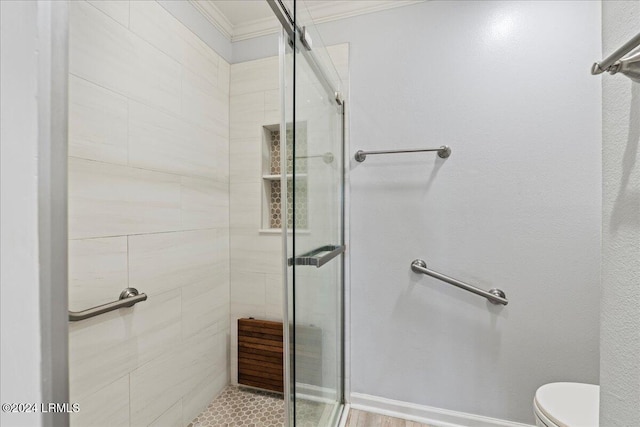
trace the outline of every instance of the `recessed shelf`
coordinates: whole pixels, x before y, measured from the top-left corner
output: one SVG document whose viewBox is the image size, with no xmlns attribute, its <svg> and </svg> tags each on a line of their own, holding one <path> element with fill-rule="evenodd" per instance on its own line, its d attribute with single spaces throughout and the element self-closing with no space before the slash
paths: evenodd
<svg viewBox="0 0 640 427">
<path fill-rule="evenodd" d="M 262 183 L 263 181 L 262 227 L 259 234 L 282 234 L 281 228 L 284 223 L 290 227 L 295 221 L 296 231 L 304 232 L 308 222 L 307 203 L 307 163 L 304 159 L 295 165 L 297 173 L 293 174 L 294 164 L 292 157 L 294 140 L 292 129 L 287 128 L 285 141 L 281 141 L 280 125 L 265 125 L 263 129 Z M 306 154 L 306 126 L 302 122 L 296 129 L 296 148 L 301 155 Z M 283 149 L 286 153 L 286 160 L 282 154 Z M 283 206 L 287 207 L 285 211 L 281 210 Z M 281 148 L 281 142 L 286 145 Z M 286 180 L 283 184 L 283 174 Z"/>
</svg>

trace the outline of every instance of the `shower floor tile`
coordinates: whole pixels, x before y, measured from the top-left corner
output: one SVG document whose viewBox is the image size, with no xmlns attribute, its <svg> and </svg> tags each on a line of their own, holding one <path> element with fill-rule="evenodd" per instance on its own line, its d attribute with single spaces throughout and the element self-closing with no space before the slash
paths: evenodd
<svg viewBox="0 0 640 427">
<path fill-rule="evenodd" d="M 227 386 L 204 411 L 190 423 L 188 427 L 217 427 L 221 426 L 230 427 L 242 426 L 253 427 L 280 427 L 284 425 L 284 401 L 282 395 L 265 391 L 242 388 L 237 386 Z"/>
<path fill-rule="evenodd" d="M 257 427 L 282 427 L 284 423 L 284 400 L 281 394 L 235 386 L 227 386 L 212 402 L 209 406 L 190 423 L 187 427 L 234 427 L 238 426 Z M 297 410 L 297 425 L 303 427 L 318 427 L 326 425 L 331 413 L 332 405 L 306 400 L 298 401 Z"/>
</svg>

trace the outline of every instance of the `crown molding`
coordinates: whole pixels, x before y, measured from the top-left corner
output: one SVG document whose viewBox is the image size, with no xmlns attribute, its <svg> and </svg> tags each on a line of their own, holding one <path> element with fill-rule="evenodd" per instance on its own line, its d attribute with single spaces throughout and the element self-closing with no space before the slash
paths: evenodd
<svg viewBox="0 0 640 427">
<path fill-rule="evenodd" d="M 232 40 L 234 29 L 233 25 L 221 11 L 217 8 L 213 2 L 206 0 L 187 0 L 193 6 L 212 24 L 229 40 Z"/>
<path fill-rule="evenodd" d="M 309 12 L 313 18 L 315 24 L 319 24 L 365 14 L 381 11 L 394 8 L 401 7 L 424 2 L 426 0 L 389 0 L 379 1 L 360 0 L 356 1 L 338 1 L 328 4 L 314 4 L 312 1 L 307 3 Z"/>
<path fill-rule="evenodd" d="M 282 27 L 275 16 L 271 16 L 269 17 L 251 21 L 235 26 L 231 40 L 233 42 L 249 39 L 279 32 Z"/>
<path fill-rule="evenodd" d="M 254 20 L 234 26 L 216 6 L 213 2 L 206 0 L 189 0 L 217 29 L 221 31 L 226 38 L 233 42 L 249 39 L 279 32 L 280 25 L 275 16 Z M 426 0 L 387 0 L 381 1 L 359 0 L 357 1 L 337 1 L 329 4 L 325 3 L 316 4 L 308 2 L 308 10 L 311 15 L 315 24 L 319 24 L 351 17 L 424 2 Z"/>
</svg>

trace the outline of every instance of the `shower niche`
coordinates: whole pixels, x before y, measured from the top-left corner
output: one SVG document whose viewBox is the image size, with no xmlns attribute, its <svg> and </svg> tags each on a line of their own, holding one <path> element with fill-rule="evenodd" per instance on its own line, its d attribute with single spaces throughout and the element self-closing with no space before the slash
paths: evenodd
<svg viewBox="0 0 640 427">
<path fill-rule="evenodd" d="M 286 150 L 287 156 L 284 165 L 281 155 L 281 134 L 279 125 L 263 125 L 263 145 L 262 180 L 263 185 L 262 216 L 262 231 L 269 232 L 280 232 L 284 220 L 290 229 L 295 220 L 296 229 L 303 230 L 307 228 L 308 220 L 307 178 L 306 139 L 306 127 L 304 123 L 296 123 L 296 133 L 297 141 L 295 154 L 297 159 L 295 177 L 293 173 L 293 130 L 287 125 L 286 138 Z M 284 169 L 288 183 L 286 195 L 282 192 L 281 175 Z M 282 200 L 286 200 L 286 213 L 283 209 Z M 294 190 L 295 191 L 295 219 L 294 215 Z"/>
</svg>

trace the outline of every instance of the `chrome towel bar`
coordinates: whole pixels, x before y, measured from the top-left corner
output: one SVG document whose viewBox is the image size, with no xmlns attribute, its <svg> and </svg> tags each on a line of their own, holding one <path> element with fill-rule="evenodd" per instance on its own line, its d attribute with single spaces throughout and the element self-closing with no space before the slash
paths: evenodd
<svg viewBox="0 0 640 427">
<path fill-rule="evenodd" d="M 636 53 L 629 57 L 623 58 L 629 53 L 639 46 L 640 46 L 640 32 L 626 43 L 606 58 L 599 62 L 593 63 L 591 70 L 591 74 L 594 75 L 602 74 L 606 71 L 611 74 L 615 74 L 619 72 L 627 76 L 635 81 L 640 82 L 640 54 Z"/>
<path fill-rule="evenodd" d="M 458 287 L 465 290 L 484 297 L 494 304 L 508 305 L 508 301 L 505 294 L 502 290 L 494 288 L 487 291 L 478 288 L 429 269 L 424 261 L 420 259 L 416 259 L 411 264 L 412 271 L 416 273 L 421 273 L 435 278 Z"/>
<path fill-rule="evenodd" d="M 131 307 L 140 302 L 147 300 L 147 295 L 143 293 L 141 295 L 136 288 L 125 288 L 120 295 L 119 300 L 108 303 L 77 312 L 69 311 L 69 321 L 77 321 L 86 319 L 97 316 L 101 314 L 116 310 L 125 307 Z"/>
<path fill-rule="evenodd" d="M 404 153 L 427 152 L 432 152 L 437 151 L 439 158 L 448 158 L 451 154 L 451 147 L 444 145 L 438 148 L 420 149 L 410 149 L 390 150 L 370 151 L 366 151 L 360 150 L 356 152 L 354 157 L 356 161 L 361 162 L 365 162 L 367 155 L 389 154 Z"/>
</svg>

